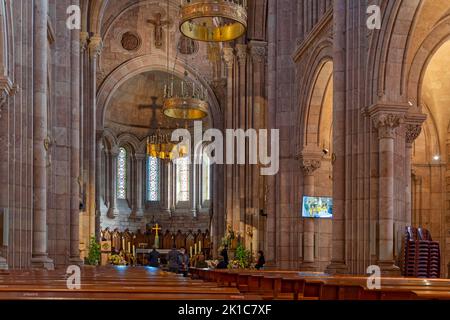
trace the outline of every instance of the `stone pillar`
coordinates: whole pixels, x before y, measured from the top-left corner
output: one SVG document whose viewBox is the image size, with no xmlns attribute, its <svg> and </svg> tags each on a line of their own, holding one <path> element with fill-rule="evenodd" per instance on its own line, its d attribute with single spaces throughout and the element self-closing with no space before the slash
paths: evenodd
<svg viewBox="0 0 450 320">
<path fill-rule="evenodd" d="M 145 154 L 136 154 L 134 158 L 135 162 L 135 187 L 134 189 L 136 193 L 133 198 L 133 210 L 131 214 L 130 219 L 138 220 L 142 219 L 144 215 L 143 204 L 143 196 L 144 174 L 143 167 L 145 162 L 146 156 Z"/>
<path fill-rule="evenodd" d="M 320 168 L 323 153 L 317 152 L 311 153 L 303 153 L 300 157 L 301 165 L 304 175 L 303 186 L 303 194 L 307 196 L 315 196 L 315 179 L 314 174 L 316 170 Z M 301 270 L 314 271 L 318 267 L 315 265 L 314 248 L 315 223 L 313 218 L 303 218 L 303 262 L 300 267 Z"/>
<path fill-rule="evenodd" d="M 196 219 L 197 217 L 197 191 L 198 193 L 196 181 L 198 174 L 197 167 L 195 164 L 195 159 L 196 155 L 194 153 L 194 156 L 190 158 L 192 162 L 190 165 L 191 169 L 190 180 L 190 210 L 193 218 Z"/>
<path fill-rule="evenodd" d="M 48 61 L 47 35 L 48 5 L 48 0 L 36 0 L 34 6 L 34 70 L 33 74 L 34 80 L 33 137 L 33 213 L 33 244 L 31 264 L 33 268 L 37 268 L 54 269 L 53 261 L 48 257 L 47 246 L 47 170 L 46 166 L 48 144 L 47 119 L 48 87 L 47 89 L 48 71 L 47 67 Z"/>
<path fill-rule="evenodd" d="M 250 126 L 257 130 L 268 127 L 267 119 L 266 86 L 267 42 L 251 40 L 249 44 L 249 48 L 252 64 L 251 74 L 253 75 L 253 79 L 251 85 L 252 90 L 251 94 L 252 102 L 249 106 L 249 111 L 252 115 Z M 263 248 L 263 244 L 261 244 L 261 239 L 265 239 L 262 235 L 265 229 L 260 213 L 261 209 L 266 209 L 264 205 L 264 178 L 260 174 L 261 165 L 253 165 L 251 168 L 251 178 L 248 179 L 250 191 L 248 193 L 251 198 L 251 202 L 249 205 L 253 211 L 253 219 L 252 223 L 253 231 L 253 248 L 255 252 Z"/>
<path fill-rule="evenodd" d="M 97 150 L 96 123 L 96 114 L 97 72 L 98 57 L 101 53 L 103 46 L 102 38 L 98 35 L 94 35 L 89 40 L 89 55 L 90 59 L 89 64 L 89 82 L 88 86 L 89 90 L 89 108 L 87 109 L 89 113 L 87 116 L 89 127 L 88 132 L 85 136 L 85 139 L 88 139 L 88 150 L 89 154 L 88 159 L 89 166 L 88 181 L 89 181 L 88 186 L 89 186 L 87 191 L 89 224 L 89 235 L 92 235 L 96 233 L 96 161 L 97 159 L 96 154 Z"/>
<path fill-rule="evenodd" d="M 70 254 L 69 263 L 74 264 L 81 265 L 83 262 L 80 256 L 80 169 L 80 93 L 80 49 L 85 51 L 85 42 L 81 42 L 79 30 L 73 30 L 71 34 L 72 38 L 71 64 L 72 68 L 71 73 L 71 107 L 72 111 L 71 134 L 71 167 L 70 184 L 71 188 L 70 209 Z"/>
<path fill-rule="evenodd" d="M 118 159 L 119 151 L 117 148 L 113 148 L 110 152 L 110 164 L 111 162 L 110 169 L 110 205 L 107 214 L 108 218 L 113 219 L 115 219 L 119 214 L 117 207 L 117 163 Z"/>
<path fill-rule="evenodd" d="M 238 72 L 237 76 L 238 82 L 234 85 L 237 86 L 235 93 L 237 100 L 237 107 L 234 111 L 233 114 L 235 118 L 235 124 L 234 129 L 240 129 L 247 130 L 247 125 L 246 121 L 248 108 L 247 101 L 247 66 L 248 48 L 246 44 L 236 44 L 236 53 L 238 64 Z M 239 165 L 235 164 L 236 169 L 235 184 L 236 188 L 233 189 L 234 196 L 235 216 L 238 222 L 239 229 L 238 230 L 244 238 L 246 247 L 248 242 L 247 239 L 248 234 L 246 228 L 247 221 L 246 202 L 246 177 L 248 174 L 248 165 Z M 248 150 L 247 148 L 245 160 L 248 161 Z M 236 150 L 235 157 L 239 157 Z"/>
<path fill-rule="evenodd" d="M 347 0 L 333 0 L 334 23 L 333 46 L 333 115 L 333 156 L 334 160 L 333 169 L 333 211 L 332 234 L 332 259 L 331 263 L 327 268 L 328 273 L 336 273 L 343 274 L 348 273 L 348 268 L 346 264 L 346 230 L 345 226 L 346 222 L 345 210 L 346 192 L 346 157 L 346 131 L 345 124 L 347 123 L 346 104 L 346 82 L 345 82 L 347 63 L 346 62 L 346 28 L 347 30 L 346 13 Z"/>
<path fill-rule="evenodd" d="M 227 102 L 225 109 L 225 120 L 224 118 L 225 129 L 229 128 L 233 128 L 233 108 L 234 104 L 233 93 L 233 89 L 234 65 L 235 59 L 234 52 L 233 48 L 225 47 L 223 50 L 223 55 L 226 68 L 227 84 L 226 100 Z M 224 168 L 224 175 L 225 207 L 226 221 L 227 227 L 232 226 L 236 231 L 236 227 L 233 212 L 234 212 L 233 203 L 233 174 L 234 168 L 227 164 Z"/>
<path fill-rule="evenodd" d="M 104 148 L 103 139 L 102 141 L 103 135 L 101 132 L 98 132 L 96 142 L 96 174 L 97 176 L 95 190 L 95 237 L 99 243 L 101 240 L 101 192 L 102 170 L 102 156 Z"/>
<path fill-rule="evenodd" d="M 400 275 L 400 271 L 399 267 L 395 265 L 394 256 L 394 197 L 395 187 L 394 156 L 394 144 L 396 136 L 396 129 L 404 120 L 404 114 L 405 110 L 400 106 L 375 105 L 369 108 L 369 113 L 372 118 L 374 126 L 378 130 L 379 148 L 379 205 L 378 209 L 379 213 L 378 224 L 378 259 L 377 263 L 383 274 L 390 275 Z"/>
<path fill-rule="evenodd" d="M 412 207 L 412 149 L 414 141 L 419 137 L 422 131 L 422 125 L 426 119 L 426 115 L 418 113 L 413 114 L 408 114 L 406 117 L 406 142 L 405 165 L 405 175 L 406 179 L 405 198 L 405 226 L 412 226 L 412 216 L 413 212 Z"/>
<path fill-rule="evenodd" d="M 170 217 L 172 216 L 173 198 L 173 163 L 170 161 L 166 161 L 164 162 L 160 162 L 161 168 L 161 174 L 162 172 L 161 178 L 166 176 L 166 179 L 162 179 L 161 199 L 162 203 L 162 208 L 168 215 Z M 161 181 L 160 184 L 161 186 Z"/>
</svg>

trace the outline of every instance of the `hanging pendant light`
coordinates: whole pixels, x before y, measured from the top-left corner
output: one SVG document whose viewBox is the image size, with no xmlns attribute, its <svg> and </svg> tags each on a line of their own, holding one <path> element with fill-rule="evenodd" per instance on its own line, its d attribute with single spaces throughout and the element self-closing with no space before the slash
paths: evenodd
<svg viewBox="0 0 450 320">
<path fill-rule="evenodd" d="M 186 71 L 184 79 L 177 80 L 172 78 L 169 84 L 165 88 L 163 110 L 164 115 L 171 118 L 185 120 L 200 120 L 206 117 L 208 114 L 209 105 L 207 99 L 206 89 L 202 86 L 196 85 L 194 81 L 189 79 L 187 72 Z"/>
<path fill-rule="evenodd" d="M 247 0 L 181 0 L 181 11 L 180 30 L 183 35 L 194 40 L 209 42 L 225 42 L 234 40 L 244 35 L 247 29 Z"/>
</svg>

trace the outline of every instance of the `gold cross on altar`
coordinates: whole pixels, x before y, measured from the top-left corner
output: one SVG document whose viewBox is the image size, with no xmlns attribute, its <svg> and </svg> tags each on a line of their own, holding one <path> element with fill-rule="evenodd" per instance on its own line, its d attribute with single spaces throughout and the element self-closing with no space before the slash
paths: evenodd
<svg viewBox="0 0 450 320">
<path fill-rule="evenodd" d="M 157 222 L 156 224 L 152 229 L 154 232 L 155 230 L 155 239 L 154 246 L 157 250 L 159 247 L 159 232 L 161 229 Z"/>
<path fill-rule="evenodd" d="M 154 232 L 155 230 L 156 236 L 158 236 L 158 232 L 162 229 L 161 228 L 158 224 L 158 222 L 152 229 Z"/>
</svg>

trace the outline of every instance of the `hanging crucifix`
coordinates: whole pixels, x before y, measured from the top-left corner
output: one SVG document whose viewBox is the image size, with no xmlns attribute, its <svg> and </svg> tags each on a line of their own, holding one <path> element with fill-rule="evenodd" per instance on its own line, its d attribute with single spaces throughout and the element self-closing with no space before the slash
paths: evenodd
<svg viewBox="0 0 450 320">
<path fill-rule="evenodd" d="M 171 20 L 162 20 L 162 13 L 158 13 L 154 15 L 155 19 L 150 19 L 146 21 L 154 26 L 154 29 L 155 47 L 159 49 L 162 47 L 163 43 L 163 27 L 165 26 L 169 26 L 173 23 L 172 22 Z"/>
</svg>

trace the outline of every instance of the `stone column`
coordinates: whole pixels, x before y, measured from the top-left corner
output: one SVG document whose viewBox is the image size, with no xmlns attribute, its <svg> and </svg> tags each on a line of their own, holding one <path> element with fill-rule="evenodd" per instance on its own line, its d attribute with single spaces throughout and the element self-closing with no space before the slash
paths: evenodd
<svg viewBox="0 0 450 320">
<path fill-rule="evenodd" d="M 89 181 L 88 185 L 89 187 L 87 191 L 89 224 L 89 234 L 91 235 L 96 233 L 96 161 L 97 159 L 96 154 L 97 150 L 96 123 L 96 112 L 97 74 L 97 70 L 98 58 L 101 53 L 103 46 L 102 38 L 98 35 L 94 35 L 89 40 L 89 55 L 90 59 L 89 66 L 89 82 L 88 86 L 89 90 L 89 108 L 87 109 L 89 113 L 87 116 L 89 127 L 88 132 L 85 137 L 88 141 L 88 150 L 89 154 L 88 159 L 89 166 L 88 181 Z"/>
<path fill-rule="evenodd" d="M 247 100 L 247 70 L 248 46 L 245 44 L 236 44 L 236 53 L 238 64 L 238 73 L 237 77 L 238 81 L 235 85 L 237 86 L 235 93 L 238 100 L 237 107 L 233 113 L 235 120 L 235 124 L 234 129 L 241 129 L 246 130 L 247 128 L 246 118 L 251 115 L 247 114 L 248 109 Z M 233 189 L 234 197 L 235 217 L 239 223 L 239 231 L 244 238 L 246 246 L 248 247 L 246 224 L 248 223 L 246 205 L 246 180 L 248 173 L 248 165 L 238 165 L 237 162 L 234 166 L 236 167 L 235 186 L 238 187 Z M 245 159 L 248 161 L 248 148 L 245 149 L 246 155 Z M 236 157 L 239 157 L 236 149 Z"/>
<path fill-rule="evenodd" d="M 111 163 L 110 168 L 110 204 L 107 214 L 108 218 L 113 219 L 115 219 L 119 214 L 117 207 L 117 163 L 118 159 L 119 151 L 117 148 L 113 148 L 110 152 Z"/>
<path fill-rule="evenodd" d="M 307 196 L 315 196 L 315 179 L 314 174 L 316 170 L 320 168 L 321 164 L 321 159 L 324 153 L 317 152 L 312 153 L 303 153 L 300 157 L 301 165 L 304 175 L 303 186 L 303 194 Z M 313 218 L 303 218 L 303 262 L 300 267 L 301 270 L 313 271 L 316 270 L 314 251 L 315 222 Z"/>
<path fill-rule="evenodd" d="M 406 143 L 405 166 L 405 175 L 406 179 L 405 198 L 405 215 L 405 226 L 412 226 L 412 159 L 412 149 L 414 141 L 419 137 L 422 131 L 422 124 L 426 119 L 426 115 L 420 114 L 415 114 L 413 115 L 407 115 L 406 126 Z"/>
<path fill-rule="evenodd" d="M 396 129 L 404 120 L 404 111 L 400 106 L 399 108 L 387 106 L 381 106 L 377 105 L 371 107 L 369 111 L 373 121 L 374 127 L 378 129 L 379 149 L 379 205 L 378 209 L 379 213 L 378 228 L 378 259 L 377 263 L 381 269 L 383 274 L 390 275 L 400 275 L 400 269 L 395 265 L 394 256 L 394 194 L 395 190 L 394 153 L 394 144 L 396 136 Z"/>
<path fill-rule="evenodd" d="M 136 154 L 134 158 L 135 162 L 135 190 L 136 194 L 133 198 L 133 210 L 131 214 L 130 219 L 138 220 L 142 219 L 144 215 L 143 204 L 143 196 L 142 198 L 143 192 L 144 178 L 143 167 L 145 162 L 146 156 L 145 154 Z"/>
<path fill-rule="evenodd" d="M 345 82 L 347 64 L 346 59 L 346 46 L 347 42 L 346 31 L 347 27 L 346 14 L 347 0 L 333 0 L 334 23 L 333 46 L 333 107 L 333 156 L 334 160 L 333 169 L 333 211 L 332 234 L 332 259 L 331 263 L 327 268 L 327 273 L 334 273 L 343 274 L 348 273 L 348 267 L 346 264 L 346 220 L 345 212 L 346 190 L 346 131 L 345 124 L 347 123 L 346 102 L 346 80 Z"/>
<path fill-rule="evenodd" d="M 80 256 L 80 177 L 80 108 L 81 102 L 80 97 L 80 49 L 85 51 L 85 42 L 81 42 L 79 30 L 73 30 L 71 34 L 72 38 L 71 65 L 71 107 L 72 111 L 71 136 L 71 167 L 70 184 L 71 188 L 70 211 L 70 254 L 69 263 L 74 264 L 81 265 L 83 262 Z"/>
<path fill-rule="evenodd" d="M 234 52 L 233 48 L 225 47 L 223 50 L 223 55 L 226 68 L 227 82 L 227 86 L 226 99 L 227 103 L 225 109 L 225 115 L 224 119 L 225 129 L 229 128 L 233 128 L 233 107 L 234 103 L 233 98 L 233 89 L 234 65 L 235 59 Z M 225 231 L 227 228 L 227 226 L 232 226 L 236 231 L 236 227 L 233 214 L 234 210 L 233 205 L 233 167 L 227 164 L 224 168 L 224 178 L 225 204 L 226 226 Z"/>
<path fill-rule="evenodd" d="M 103 134 L 100 132 L 98 132 L 96 142 L 96 173 L 97 179 L 96 177 L 95 196 L 95 236 L 97 241 L 101 241 L 101 202 L 101 193 L 102 171 L 102 156 L 104 148 L 103 139 Z"/>
<path fill-rule="evenodd" d="M 53 261 L 48 256 L 47 245 L 47 167 L 46 169 L 48 142 L 47 123 L 47 114 L 48 90 L 47 86 L 48 74 L 47 63 L 48 65 L 47 31 L 48 9 L 48 0 L 36 0 L 34 6 L 34 70 L 33 74 L 34 80 L 33 137 L 33 226 L 33 243 L 31 264 L 33 268 L 37 268 L 54 269 Z"/>
<path fill-rule="evenodd" d="M 267 53 L 267 42 L 253 40 L 249 42 L 249 47 L 252 63 L 252 73 L 253 77 L 252 86 L 252 103 L 249 108 L 252 115 L 252 122 L 249 124 L 256 130 L 268 127 L 266 109 L 266 75 Z M 260 243 L 260 239 L 263 239 L 261 229 L 265 229 L 261 222 L 260 209 L 266 209 L 263 204 L 264 198 L 264 178 L 260 174 L 261 165 L 253 165 L 251 168 L 251 179 L 248 179 L 250 190 L 248 194 L 252 197 L 250 205 L 253 211 L 253 239 L 253 248 L 255 252 L 262 249 L 263 244 Z"/>
</svg>

